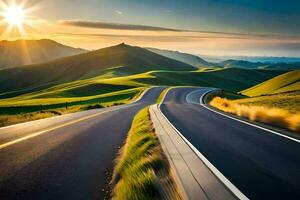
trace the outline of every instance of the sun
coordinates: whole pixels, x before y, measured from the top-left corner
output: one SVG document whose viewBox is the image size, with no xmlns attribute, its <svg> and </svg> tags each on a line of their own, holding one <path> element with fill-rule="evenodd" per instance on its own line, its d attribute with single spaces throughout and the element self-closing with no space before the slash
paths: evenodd
<svg viewBox="0 0 300 200">
<path fill-rule="evenodd" d="M 25 17 L 25 13 L 22 7 L 16 5 L 12 5 L 8 7 L 7 7 L 5 11 L 4 10 L 4 14 L 5 20 L 10 24 L 8 25 L 15 26 L 19 26 L 23 25 Z"/>
<path fill-rule="evenodd" d="M 0 36 L 5 37 L 10 37 L 10 35 L 16 35 L 25 36 L 27 35 L 26 30 L 26 28 L 33 28 L 34 26 L 34 17 L 30 15 L 32 11 L 33 11 L 37 8 L 35 4 L 32 4 L 30 7 L 26 6 L 26 4 L 27 0 L 18 0 L 18 4 L 16 0 L 12 0 L 2 1 L 0 0 L 0 30 L 2 30 L 2 35 L 0 32 Z"/>
</svg>

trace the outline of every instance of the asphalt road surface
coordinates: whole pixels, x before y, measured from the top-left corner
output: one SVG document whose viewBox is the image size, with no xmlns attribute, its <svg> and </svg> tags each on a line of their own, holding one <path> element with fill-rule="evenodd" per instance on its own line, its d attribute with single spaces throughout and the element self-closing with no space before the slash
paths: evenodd
<svg viewBox="0 0 300 200">
<path fill-rule="evenodd" d="M 53 199 L 76 199 L 81 200 L 103 199 L 104 197 L 102 190 L 106 186 L 107 180 L 107 172 L 111 172 L 113 168 L 113 162 L 120 146 L 122 146 L 132 122 L 134 115 L 142 108 L 155 102 L 163 88 L 151 88 L 140 100 L 133 104 L 103 109 L 93 110 L 77 113 L 21 124 L 0 129 L 0 199 L 6 200 L 15 199 L 36 199 L 40 200 Z"/>
<path fill-rule="evenodd" d="M 228 118 L 213 112 L 199 105 L 187 103 L 186 96 L 196 88 L 179 88 L 171 90 L 167 95 L 164 102 L 161 107 L 162 111 L 169 120 L 207 159 L 228 179 L 242 192 L 250 199 L 285 199 L 289 200 L 296 199 L 300 200 L 300 143 L 251 126 Z M 191 97 L 199 101 L 199 97 L 208 89 L 203 89 L 198 94 Z"/>
</svg>

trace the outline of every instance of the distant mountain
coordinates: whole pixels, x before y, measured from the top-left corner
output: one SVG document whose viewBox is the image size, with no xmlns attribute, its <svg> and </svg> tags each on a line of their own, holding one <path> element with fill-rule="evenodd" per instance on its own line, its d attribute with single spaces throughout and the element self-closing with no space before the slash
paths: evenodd
<svg viewBox="0 0 300 200">
<path fill-rule="evenodd" d="M 199 68 L 200 67 L 210 67 L 214 65 L 197 56 L 191 54 L 183 53 L 176 51 L 164 50 L 152 48 L 146 48 L 149 50 L 155 53 L 162 55 L 166 57 L 180 61 L 194 66 Z"/>
<path fill-rule="evenodd" d="M 24 65 L 34 64 L 46 62 L 63 57 L 75 55 L 87 52 L 86 50 L 69 47 L 48 39 L 44 39 L 40 40 L 27 40 L 5 41 L 0 41 L 0 69 L 3 68 L 19 66 Z"/>
<path fill-rule="evenodd" d="M 255 69 L 271 69 L 288 70 L 293 70 L 300 69 L 300 62 L 296 63 L 268 63 L 256 62 L 252 62 L 241 60 L 228 60 L 218 63 L 219 66 L 227 68 L 236 68 Z"/>
<path fill-rule="evenodd" d="M 296 62 L 294 63 L 279 63 L 269 64 L 265 63 L 267 64 L 261 66 L 260 68 L 269 69 L 278 69 L 291 70 L 295 70 L 300 69 L 300 62 Z"/>
<path fill-rule="evenodd" d="M 155 70 L 182 71 L 186 71 L 195 70 L 196 68 L 185 63 L 162 56 L 143 48 L 130 46 L 125 44 L 121 44 L 116 46 L 106 48 L 78 55 L 59 59 L 46 63 L 13 68 L 1 70 L 0 75 L 0 93 L 20 91 L 28 92 L 28 88 L 33 91 L 48 87 L 52 85 L 83 79 L 89 78 L 102 75 L 108 72 L 117 76 L 120 76 L 134 74 Z"/>
<path fill-rule="evenodd" d="M 281 57 L 255 56 L 222 56 L 204 55 L 198 55 L 202 58 L 209 62 L 218 63 L 218 62 L 222 62 L 228 60 L 242 60 L 251 62 L 270 63 L 270 64 L 273 63 L 273 64 L 278 63 L 295 63 L 300 62 L 300 57 Z"/>
<path fill-rule="evenodd" d="M 250 88 L 240 92 L 248 96 L 257 96 L 269 94 L 273 94 L 285 92 L 289 92 L 297 90 L 300 90 L 300 70 L 296 70 L 294 71 L 288 72 L 281 75 L 275 77 L 262 83 Z"/>
<path fill-rule="evenodd" d="M 254 68 L 259 68 L 260 64 L 261 63 L 254 63 L 246 61 L 240 60 L 227 60 L 222 62 L 221 61 L 220 65 L 226 68 L 245 68 L 249 69 Z"/>
</svg>

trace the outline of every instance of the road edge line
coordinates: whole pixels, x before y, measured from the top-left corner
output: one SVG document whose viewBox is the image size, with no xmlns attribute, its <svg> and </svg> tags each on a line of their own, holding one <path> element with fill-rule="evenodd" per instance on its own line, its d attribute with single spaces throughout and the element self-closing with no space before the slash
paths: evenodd
<svg viewBox="0 0 300 200">
<path fill-rule="evenodd" d="M 27 135 L 23 137 L 18 138 L 14 140 L 1 144 L 0 145 L 0 150 L 10 146 L 27 140 L 52 131 L 57 129 L 65 127 L 71 125 L 87 120 L 98 116 L 106 113 L 115 111 L 117 109 L 110 109 L 102 112 L 98 112 L 94 114 L 83 117 L 67 122 L 63 124 L 58 125 L 48 129 L 32 133 Z M 129 104 L 125 105 L 122 106 L 121 109 L 131 105 L 131 104 L 135 103 L 141 99 L 152 87 L 145 89 L 145 91 L 140 95 L 139 99 L 138 99 L 133 102 Z M 6 128 L 8 127 L 4 127 L 2 128 Z M 101 111 L 101 109 L 98 110 Z M 30 122 L 25 122 L 28 123 Z M 18 125 L 17 123 L 16 125 Z M 12 126 L 14 126 L 13 124 Z"/>
<path fill-rule="evenodd" d="M 158 109 L 159 111 L 166 120 L 177 133 L 185 142 L 196 154 L 204 163 L 212 172 L 227 188 L 230 191 L 239 199 L 244 200 L 248 200 L 249 198 L 247 197 L 232 183 L 212 164 L 204 155 L 199 152 L 197 148 L 188 141 L 180 132 L 168 119 L 163 113 L 161 110 L 161 106 L 163 103 L 167 95 L 170 91 L 171 90 L 176 88 L 171 88 L 165 95 L 165 96 L 163 99 L 162 103 L 158 104 Z"/>
<path fill-rule="evenodd" d="M 48 132 L 71 125 L 87 120 L 98 116 L 109 112 L 113 111 L 115 110 L 108 110 L 103 112 L 92 114 L 94 115 L 89 115 L 72 121 L 64 123 L 65 124 L 58 125 L 52 128 L 51 128 L 44 130 L 29 134 L 23 137 L 18 138 L 14 140 L 1 144 L 0 145 L 0 150 L 10 146 L 14 144 L 16 144 L 29 139 L 36 137 L 40 135 L 42 135 Z"/>
<path fill-rule="evenodd" d="M 4 129 L 10 128 L 14 128 L 12 127 L 20 125 L 22 124 L 23 125 L 34 122 L 41 120 L 57 117 L 61 117 L 67 115 L 69 115 L 81 112 L 83 111 L 78 111 L 80 112 L 68 113 L 58 116 L 56 116 L 45 118 L 34 120 L 29 121 L 21 123 L 14 124 L 2 127 L 0 127 L 0 131 Z M 150 89 L 155 88 L 155 86 L 151 86 L 151 87 L 144 88 L 146 89 L 140 94 L 138 98 L 131 102 L 127 104 L 123 105 L 120 106 L 126 106 L 136 103 L 140 100 L 142 99 L 142 98 Z M 116 107 L 118 106 L 113 106 Z M 102 109 L 104 108 L 99 108 Z M 93 109 L 96 110 L 98 109 Z M 112 106 L 111 108 L 113 108 Z"/>
<path fill-rule="evenodd" d="M 254 124 L 232 116 L 230 116 L 224 113 L 218 111 L 207 106 L 205 102 L 204 101 L 204 96 L 213 91 L 213 90 L 205 92 L 200 98 L 199 101 L 199 105 L 211 111 L 223 116 L 239 122 L 246 124 L 259 129 L 272 133 L 276 135 L 280 136 L 298 143 L 300 143 L 300 140 L 297 139 L 280 133 L 273 130 L 271 130 L 265 127 Z"/>
</svg>

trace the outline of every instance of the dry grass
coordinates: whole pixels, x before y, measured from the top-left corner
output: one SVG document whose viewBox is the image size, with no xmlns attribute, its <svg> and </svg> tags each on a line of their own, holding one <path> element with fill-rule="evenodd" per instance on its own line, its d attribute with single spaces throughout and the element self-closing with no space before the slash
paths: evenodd
<svg viewBox="0 0 300 200">
<path fill-rule="evenodd" d="M 0 115 L 0 127 L 7 126 L 19 123 L 28 122 L 28 121 L 37 120 L 55 116 L 60 115 L 62 114 L 56 111 L 39 111 L 41 112 L 27 113 L 29 114 L 11 115 Z"/>
<path fill-rule="evenodd" d="M 171 88 L 167 88 L 163 90 L 160 95 L 157 99 L 156 102 L 157 104 L 162 103 L 162 101 L 166 94 Z"/>
<path fill-rule="evenodd" d="M 145 108 L 136 115 L 124 146 L 120 151 L 120 154 L 116 161 L 117 164 L 115 168 L 113 177 L 114 189 L 113 199 L 122 200 L 159 199 L 181 199 L 169 171 L 169 165 L 161 147 L 158 139 L 154 133 L 154 130 L 150 118 L 148 108 Z"/>
<path fill-rule="evenodd" d="M 294 114 L 286 110 L 278 108 L 273 108 L 260 106 L 248 105 L 243 105 L 227 99 L 225 98 L 215 97 L 210 103 L 210 105 L 220 110 L 246 118 L 250 120 L 255 121 L 261 122 L 279 127 L 288 129 L 296 132 L 300 132 L 300 113 Z"/>
</svg>

